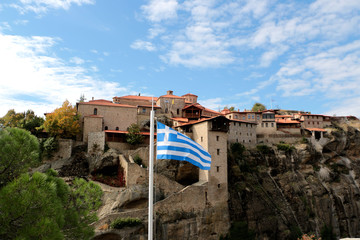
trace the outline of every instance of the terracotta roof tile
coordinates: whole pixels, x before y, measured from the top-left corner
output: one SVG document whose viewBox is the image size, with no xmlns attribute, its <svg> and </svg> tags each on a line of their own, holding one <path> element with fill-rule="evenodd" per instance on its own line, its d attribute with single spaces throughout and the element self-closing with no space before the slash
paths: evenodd
<svg viewBox="0 0 360 240">
<path fill-rule="evenodd" d="M 120 97 L 115 97 L 113 98 L 122 99 L 138 100 L 146 100 L 151 101 L 152 99 L 156 101 L 159 98 L 155 97 L 143 96 L 132 95 L 129 95 Z"/>
<path fill-rule="evenodd" d="M 326 130 L 322 128 L 304 128 L 307 130 L 311 131 L 315 131 L 326 132 Z"/>
<path fill-rule="evenodd" d="M 175 98 L 180 99 L 184 99 L 186 98 L 174 95 L 163 95 L 158 98 Z"/>
<path fill-rule="evenodd" d="M 289 119 L 278 119 L 280 118 L 276 119 L 276 122 L 282 124 L 300 124 L 300 121 Z"/>
<path fill-rule="evenodd" d="M 184 95 L 181 97 L 189 96 L 193 96 L 198 97 L 198 96 L 194 94 L 189 93 Z"/>
<path fill-rule="evenodd" d="M 100 99 L 102 100 L 92 100 L 88 102 L 81 102 L 77 104 L 82 105 L 92 105 L 105 106 L 122 107 L 132 108 L 136 108 L 136 106 L 134 106 L 123 104 L 117 104 L 110 101 L 104 100 Z"/>
</svg>

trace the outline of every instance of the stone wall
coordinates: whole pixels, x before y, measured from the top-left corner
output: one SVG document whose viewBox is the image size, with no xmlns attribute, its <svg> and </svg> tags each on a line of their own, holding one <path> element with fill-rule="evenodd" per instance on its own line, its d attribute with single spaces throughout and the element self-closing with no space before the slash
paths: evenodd
<svg viewBox="0 0 360 240">
<path fill-rule="evenodd" d="M 78 111 L 81 116 L 88 116 L 94 114 L 94 109 L 97 108 L 97 115 L 102 116 L 104 120 L 104 129 L 106 126 L 108 130 L 116 130 L 117 127 L 120 130 L 126 131 L 129 126 L 133 123 L 137 123 L 137 108 L 135 107 L 112 106 L 100 105 L 95 105 L 79 104 Z M 88 131 L 91 132 L 91 130 Z"/>
<path fill-rule="evenodd" d="M 84 117 L 83 126 L 83 141 L 86 142 L 88 141 L 88 134 L 91 132 L 99 132 L 103 131 L 103 117 L 94 117 L 88 116 L 90 117 Z"/>
<path fill-rule="evenodd" d="M 244 145 L 255 145 L 256 143 L 256 129 L 257 125 L 253 124 L 240 122 L 236 121 L 232 121 L 229 126 L 228 141 L 231 143 L 236 143 L 236 142 L 240 143 Z"/>
<path fill-rule="evenodd" d="M 88 153 L 104 152 L 105 138 L 105 132 L 90 132 L 88 135 Z"/>
</svg>

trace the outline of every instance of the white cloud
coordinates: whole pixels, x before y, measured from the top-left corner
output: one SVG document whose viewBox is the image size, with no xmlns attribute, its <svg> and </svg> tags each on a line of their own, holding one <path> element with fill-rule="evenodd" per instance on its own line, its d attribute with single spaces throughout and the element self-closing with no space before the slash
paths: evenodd
<svg viewBox="0 0 360 240">
<path fill-rule="evenodd" d="M 216 111 L 220 109 L 223 109 L 224 105 L 222 103 L 223 99 L 218 97 L 218 98 L 207 99 L 205 100 L 200 100 L 198 101 L 201 105 L 205 107 Z"/>
<path fill-rule="evenodd" d="M 36 14 L 40 14 L 48 12 L 51 9 L 61 9 L 68 10 L 73 4 L 80 6 L 84 4 L 94 4 L 96 0 L 14 0 L 16 1 L 8 6 L 15 8 L 22 13 L 31 12 L 35 12 Z"/>
<path fill-rule="evenodd" d="M 298 55 L 289 61 L 278 71 L 274 77 L 278 83 L 277 90 L 281 91 L 284 96 L 308 96 L 310 95 L 324 97 L 330 101 L 337 100 L 332 106 L 337 109 L 341 108 L 342 103 L 344 99 L 357 99 L 360 91 L 360 70 L 358 66 L 360 65 L 360 39 L 349 43 L 343 46 L 335 47 L 329 49 L 325 52 L 321 52 L 317 54 L 309 56 L 300 56 Z"/>
<path fill-rule="evenodd" d="M 141 6 L 144 13 L 148 20 L 152 22 L 159 22 L 163 20 L 167 20 L 172 19 L 177 17 L 177 13 L 178 3 L 176 0 L 150 0 L 148 5 Z"/>
<path fill-rule="evenodd" d="M 70 60 L 71 63 L 76 63 L 74 64 L 80 65 L 84 63 L 85 61 L 82 59 L 78 57 L 72 57 Z"/>
<path fill-rule="evenodd" d="M 134 49 L 143 50 L 151 51 L 155 51 L 156 49 L 152 44 L 151 42 L 144 41 L 140 40 L 136 40 L 136 41 L 132 43 L 130 47 Z"/>
<path fill-rule="evenodd" d="M 11 27 L 8 22 L 0 22 L 0 31 L 9 30 L 11 30 Z"/>
<path fill-rule="evenodd" d="M 0 75 L 0 115 L 4 115 L 9 109 L 13 108 L 17 111 L 22 111 L 31 108 L 39 115 L 43 115 L 43 111 L 50 111 L 61 105 L 64 100 L 67 99 L 74 104 L 82 92 L 88 99 L 91 95 L 97 98 L 107 98 L 127 91 L 127 89 L 114 82 L 105 82 L 90 76 L 91 69 L 87 69 L 79 66 L 69 66 L 60 58 L 56 57 L 51 48 L 56 44 L 57 39 L 39 36 L 27 37 L 12 35 L 6 35 L 0 32 L 0 64 L 1 68 Z"/>
</svg>

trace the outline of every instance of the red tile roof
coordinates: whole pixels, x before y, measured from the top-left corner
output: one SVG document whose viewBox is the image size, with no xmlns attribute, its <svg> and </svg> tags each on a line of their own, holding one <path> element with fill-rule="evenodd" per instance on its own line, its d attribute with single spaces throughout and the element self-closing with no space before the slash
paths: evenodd
<svg viewBox="0 0 360 240">
<path fill-rule="evenodd" d="M 188 125 L 196 124 L 202 122 L 211 120 L 219 117 L 223 117 L 225 118 L 224 116 L 220 115 L 221 116 L 216 116 L 208 118 L 203 118 L 198 120 L 190 121 L 188 122 L 190 123 L 181 124 L 183 125 L 175 126 L 176 127 L 180 127 Z M 226 120 L 228 120 L 227 118 Z"/>
<path fill-rule="evenodd" d="M 175 98 L 180 99 L 184 99 L 186 98 L 174 95 L 164 95 L 159 97 L 160 98 Z"/>
<path fill-rule="evenodd" d="M 206 108 L 204 107 L 198 103 L 193 103 L 193 104 L 185 106 L 183 109 L 183 110 L 191 107 L 196 107 L 203 110 Z"/>
<path fill-rule="evenodd" d="M 326 131 L 326 130 L 322 128 L 306 128 L 306 130 L 313 131 L 327 132 Z"/>
<path fill-rule="evenodd" d="M 214 113 L 218 115 L 222 115 L 220 112 L 216 111 L 206 108 L 205 109 L 206 112 Z"/>
<path fill-rule="evenodd" d="M 129 95 L 120 97 L 115 97 L 113 98 L 122 99 L 137 100 L 146 100 L 151 101 L 152 99 L 156 101 L 158 99 L 157 97 L 145 96 L 132 95 Z"/>
<path fill-rule="evenodd" d="M 101 100 L 92 100 L 88 102 L 81 102 L 77 104 L 82 105 L 92 105 L 105 106 L 122 107 L 132 108 L 136 108 L 136 106 L 134 106 L 123 104 L 117 104 L 107 100 L 99 99 Z"/>
<path fill-rule="evenodd" d="M 177 117 L 179 118 L 176 117 L 174 118 L 170 118 L 173 120 L 180 122 L 189 122 L 189 119 L 187 118 L 183 118 Z"/>
<path fill-rule="evenodd" d="M 181 97 L 189 96 L 193 96 L 198 97 L 198 96 L 194 94 L 189 93 L 184 95 Z"/>
<path fill-rule="evenodd" d="M 300 124 L 300 121 L 289 119 L 282 119 L 279 118 L 275 119 L 277 123 L 282 124 Z"/>
<path fill-rule="evenodd" d="M 305 114 L 299 114 L 302 116 L 323 116 L 325 115 L 317 114 L 307 114 L 303 113 Z"/>
</svg>

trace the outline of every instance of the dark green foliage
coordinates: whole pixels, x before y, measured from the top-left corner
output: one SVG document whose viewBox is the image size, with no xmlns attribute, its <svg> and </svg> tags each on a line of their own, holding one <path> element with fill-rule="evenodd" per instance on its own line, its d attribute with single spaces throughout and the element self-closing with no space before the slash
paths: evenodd
<svg viewBox="0 0 360 240">
<path fill-rule="evenodd" d="M 142 158 L 138 155 L 135 155 L 134 159 L 133 157 L 134 162 L 140 166 L 143 165 L 141 166 L 146 167 L 144 163 L 143 162 Z"/>
<path fill-rule="evenodd" d="M 39 162 L 39 143 L 36 137 L 29 132 L 25 130 L 17 128 L 6 128 L 0 131 L 0 187 L 1 187 L 12 181 L 23 173 L 27 172 L 29 167 L 36 166 Z"/>
<path fill-rule="evenodd" d="M 308 139 L 304 137 L 303 136 L 300 142 L 304 144 L 308 143 Z"/>
<path fill-rule="evenodd" d="M 234 143 L 232 144 L 231 144 L 230 148 L 231 154 L 232 154 L 234 158 L 242 158 L 243 154 L 246 149 L 243 144 L 238 143 Z"/>
<path fill-rule="evenodd" d="M 265 105 L 264 105 L 260 103 L 255 103 L 252 108 L 252 111 L 257 112 L 258 111 L 262 111 L 266 110 L 266 109 Z"/>
<path fill-rule="evenodd" d="M 303 234 L 298 226 L 291 226 L 290 229 L 290 234 L 289 239 L 292 240 L 297 240 L 299 237 L 300 239 Z"/>
<path fill-rule="evenodd" d="M 288 153 L 292 152 L 295 148 L 295 147 L 285 143 L 280 143 L 278 144 L 277 145 L 277 149 L 282 151 L 286 151 L 284 152 Z"/>
<path fill-rule="evenodd" d="M 256 148 L 258 151 L 264 154 L 267 154 L 271 152 L 271 148 L 270 147 L 266 145 L 260 144 L 261 145 L 257 145 Z"/>
<path fill-rule="evenodd" d="M 144 138 L 141 134 L 140 136 L 140 128 L 138 124 L 131 124 L 130 127 L 128 127 L 127 131 L 130 133 L 126 134 L 126 141 L 131 145 L 136 145 L 142 143 L 143 143 Z"/>
<path fill-rule="evenodd" d="M 104 148 L 104 153 L 108 151 L 110 148 L 107 143 L 105 143 Z"/>
<path fill-rule="evenodd" d="M 41 126 L 44 122 L 44 119 L 40 117 L 36 116 L 32 110 L 28 110 L 25 112 L 20 113 L 16 113 L 14 109 L 12 109 L 8 111 L 6 115 L 1 118 L 0 119 L 0 123 L 2 123 L 4 127 L 16 127 L 28 130 L 29 131 L 33 134 L 36 134 L 40 131 L 36 129 Z"/>
<path fill-rule="evenodd" d="M 325 224 L 321 230 L 321 239 L 324 240 L 335 240 L 337 239 L 335 233 L 334 235 L 332 226 L 329 227 L 326 225 Z"/>
<path fill-rule="evenodd" d="M 50 138 L 42 139 L 40 141 L 40 152 L 42 157 L 50 158 L 54 155 L 52 154 L 57 151 L 59 147 L 59 145 L 58 140 L 54 137 L 48 137 Z"/>
<path fill-rule="evenodd" d="M 220 237 L 220 239 L 227 240 L 239 240 L 237 239 L 246 240 L 254 240 L 256 235 L 254 231 L 250 229 L 248 229 L 248 224 L 244 221 L 236 221 L 231 224 L 231 229 L 230 227 L 229 234 L 225 237 Z"/>
<path fill-rule="evenodd" d="M 57 177 L 57 173 L 52 169 L 45 174 L 37 172 L 32 175 L 24 174 L 17 179 L 0 189 L 0 226 L 0 239 L 84 239 L 88 239 L 92 237 L 94 233 L 94 229 L 88 225 L 96 219 L 95 211 L 101 204 L 101 197 L 102 193 L 100 187 L 89 181 L 89 183 L 82 179 L 76 179 L 70 188 L 62 179 Z"/>
<path fill-rule="evenodd" d="M 111 228 L 116 229 L 121 229 L 125 227 L 130 227 L 137 226 L 142 224 L 141 220 L 137 218 L 119 218 L 115 220 L 110 224 L 110 226 Z"/>
</svg>

